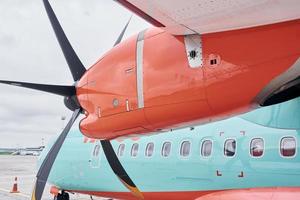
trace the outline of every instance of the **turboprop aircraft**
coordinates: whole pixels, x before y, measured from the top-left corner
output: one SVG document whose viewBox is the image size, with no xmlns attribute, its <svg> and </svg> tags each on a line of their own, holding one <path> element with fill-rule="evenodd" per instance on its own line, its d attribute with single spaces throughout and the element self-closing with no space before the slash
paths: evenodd
<svg viewBox="0 0 300 200">
<path fill-rule="evenodd" d="M 112 145 L 123 165 L 131 176 L 132 180 L 139 186 L 144 199 L 157 200 L 237 200 L 244 199 L 269 200 L 300 199 L 300 158 L 299 154 L 300 130 L 300 97 L 291 101 L 258 110 L 244 115 L 205 125 L 187 128 L 150 136 L 119 138 L 112 141 Z M 70 132 L 54 164 L 48 181 L 54 186 L 51 191 L 57 196 L 57 200 L 69 200 L 67 192 L 72 192 L 117 199 L 137 199 L 120 183 L 111 170 L 98 140 L 86 138 L 77 129 Z M 51 145 L 45 151 L 40 159 L 40 164 Z"/>
<path fill-rule="evenodd" d="M 73 49 L 48 1 L 43 0 L 49 18 L 74 80 L 73 86 L 37 84 L 2 80 L 1 83 L 30 88 L 63 96 L 65 105 L 74 112 L 71 119 L 43 162 L 37 176 L 36 186 L 33 192 L 33 199 L 40 200 L 46 182 L 52 165 L 60 148 L 72 125 L 81 112 L 86 116 L 80 123 L 80 131 L 88 137 L 101 139 L 101 145 L 111 167 L 123 184 L 137 196 L 141 194 L 120 163 L 110 142 L 113 138 L 133 134 L 144 134 L 152 132 L 161 132 L 215 121 L 260 107 L 285 101 L 299 96 L 300 54 L 300 5 L 298 0 L 291 0 L 280 2 L 273 0 L 265 1 L 239 0 L 217 1 L 191 0 L 187 1 L 173 0 L 156 1 L 117 0 L 123 5 L 156 26 L 141 32 L 122 42 L 122 38 L 128 24 L 124 28 L 111 50 L 102 57 L 92 66 L 87 71 Z"/>
</svg>

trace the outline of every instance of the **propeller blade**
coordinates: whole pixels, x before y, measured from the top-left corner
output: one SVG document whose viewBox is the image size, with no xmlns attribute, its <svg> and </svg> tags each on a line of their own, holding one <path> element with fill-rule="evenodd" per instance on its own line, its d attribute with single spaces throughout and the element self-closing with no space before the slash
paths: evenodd
<svg viewBox="0 0 300 200">
<path fill-rule="evenodd" d="M 144 199 L 143 195 L 133 182 L 123 167 L 118 158 L 109 140 L 101 140 L 101 144 L 105 155 L 107 159 L 109 164 L 113 171 L 126 188 L 127 188 L 131 191 L 133 195 L 140 199 Z"/>
<path fill-rule="evenodd" d="M 65 139 L 77 117 L 79 116 L 81 109 L 76 109 L 78 110 L 75 110 L 70 120 L 54 144 L 49 151 L 40 167 L 36 177 L 36 181 L 32 195 L 32 200 L 41 200 L 42 195 L 49 175 L 53 164 L 58 154 L 60 149 L 63 144 Z"/>
<path fill-rule="evenodd" d="M 51 23 L 53 29 L 55 33 L 57 39 L 63 52 L 65 58 L 68 64 L 70 70 L 72 74 L 74 81 L 78 80 L 82 77 L 86 70 L 84 66 L 75 52 L 71 45 L 62 28 L 50 4 L 48 0 L 43 0 L 44 5 L 49 19 Z"/>
<path fill-rule="evenodd" d="M 76 91 L 75 86 L 70 86 L 54 85 L 50 85 L 31 83 L 22 82 L 12 81 L 0 80 L 0 83 L 16 86 L 21 87 L 28 88 L 41 91 L 50 93 L 63 96 L 72 96 L 76 94 Z"/>
<path fill-rule="evenodd" d="M 115 46 L 121 42 L 125 32 L 132 18 L 132 16 L 131 16 L 128 21 L 127 23 L 120 34 L 114 45 Z"/>
</svg>

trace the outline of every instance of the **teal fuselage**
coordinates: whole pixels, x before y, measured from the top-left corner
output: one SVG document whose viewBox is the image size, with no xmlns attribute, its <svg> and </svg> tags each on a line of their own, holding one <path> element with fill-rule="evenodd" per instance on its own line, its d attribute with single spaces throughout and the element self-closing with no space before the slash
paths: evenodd
<svg viewBox="0 0 300 200">
<path fill-rule="evenodd" d="M 202 191 L 249 188 L 268 187 L 300 187 L 300 159 L 299 152 L 300 148 L 298 145 L 300 134 L 298 129 L 299 125 L 299 119 L 295 119 L 295 113 L 299 111 L 295 109 L 299 105 L 299 98 L 290 102 L 256 111 L 252 113 L 205 125 L 189 128 L 148 136 L 144 136 L 136 140 L 129 138 L 122 141 L 112 141 L 116 153 L 120 144 L 125 144 L 124 155 L 119 157 L 122 164 L 136 185 L 144 192 Z M 84 136 L 77 130 L 73 130 L 69 134 L 54 164 L 48 181 L 61 189 L 77 191 L 128 192 L 113 173 L 101 149 L 97 157 L 94 152 L 95 147 L 99 142 L 84 142 Z M 279 127 L 273 128 L 265 126 L 262 115 L 268 117 L 269 109 L 290 110 L 282 120 L 294 120 L 293 128 L 289 129 L 288 123 L 284 123 L 285 129 Z M 295 156 L 283 157 L 280 150 L 281 142 L 284 137 L 294 138 L 296 142 Z M 264 142 L 263 155 L 259 157 L 253 157 L 250 153 L 250 143 L 253 138 L 261 138 Z M 236 151 L 233 157 L 224 156 L 224 144 L 227 139 L 236 139 Z M 212 140 L 212 151 L 209 157 L 201 156 L 201 145 L 204 140 Z M 191 143 L 189 156 L 184 157 L 179 154 L 183 140 Z M 171 142 L 171 151 L 168 157 L 162 157 L 162 147 L 164 142 Z M 146 146 L 149 142 L 154 142 L 154 152 L 150 158 L 145 155 Z M 131 157 L 131 149 L 134 142 L 139 144 L 137 157 Z M 280 121 L 276 118 L 276 126 L 280 126 Z M 255 112 L 257 112 L 257 123 L 255 119 Z M 291 102 L 295 106 L 290 106 Z M 270 123 L 270 119 L 265 121 Z M 256 124 L 261 122 L 262 125 Z"/>
</svg>

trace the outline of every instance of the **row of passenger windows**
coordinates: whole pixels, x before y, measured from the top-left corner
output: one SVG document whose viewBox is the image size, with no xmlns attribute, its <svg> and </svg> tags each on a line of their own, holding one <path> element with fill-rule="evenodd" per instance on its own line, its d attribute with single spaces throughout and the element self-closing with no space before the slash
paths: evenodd
<svg viewBox="0 0 300 200">
<path fill-rule="evenodd" d="M 280 142 L 280 152 L 281 156 L 286 157 L 291 157 L 295 156 L 296 152 L 296 141 L 294 137 L 283 137 Z M 250 155 L 254 157 L 259 157 L 263 156 L 264 152 L 264 140 L 261 138 L 253 138 L 250 143 Z M 227 157 L 233 157 L 236 153 L 236 139 L 227 139 L 224 143 L 224 155 Z M 211 156 L 213 148 L 213 140 L 205 140 L 201 143 L 200 154 L 203 157 L 207 157 Z M 182 141 L 180 151 L 180 156 L 185 157 L 190 156 L 191 146 L 191 141 Z M 171 146 L 172 146 L 171 142 L 166 142 L 162 144 L 161 153 L 162 157 L 168 157 L 171 152 Z M 146 145 L 145 154 L 146 157 L 149 157 L 153 156 L 155 144 L 151 142 Z M 137 157 L 139 150 L 139 143 L 133 143 L 131 149 L 131 157 Z M 125 148 L 125 144 L 120 144 L 118 148 L 117 155 L 121 157 L 124 155 Z"/>
</svg>

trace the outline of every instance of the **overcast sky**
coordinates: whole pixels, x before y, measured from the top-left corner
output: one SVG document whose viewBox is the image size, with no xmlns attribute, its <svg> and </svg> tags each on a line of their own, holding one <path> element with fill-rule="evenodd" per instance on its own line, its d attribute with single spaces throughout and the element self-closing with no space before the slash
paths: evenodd
<svg viewBox="0 0 300 200">
<path fill-rule="evenodd" d="M 72 84 L 73 80 L 56 39 L 45 11 L 41 0 L 0 0 L 0 79 L 51 84 Z M 65 124 L 68 120 L 72 112 L 65 108 L 62 97 L 36 91 L 4 85 L 0 85 L 0 147 L 20 147 L 41 145 L 43 137 L 46 144 L 53 135 L 55 135 L 62 131 L 63 123 L 60 116 L 66 116 Z M 131 15 L 129 11 L 112 0 L 52 0 L 50 1 L 70 41 L 81 60 L 88 69 L 99 57 L 111 48 L 122 29 Z M 138 32 L 150 26 L 143 20 L 134 15 L 125 35 L 125 38 Z"/>
</svg>

